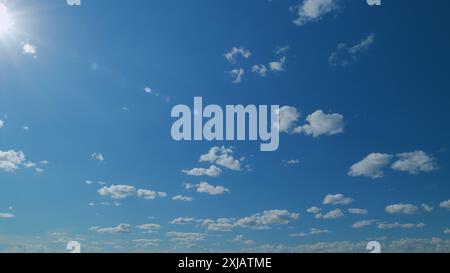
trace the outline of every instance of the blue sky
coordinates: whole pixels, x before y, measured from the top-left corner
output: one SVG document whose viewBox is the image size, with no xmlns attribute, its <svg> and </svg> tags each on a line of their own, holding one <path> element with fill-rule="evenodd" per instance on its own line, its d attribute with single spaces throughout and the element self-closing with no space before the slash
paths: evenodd
<svg viewBox="0 0 450 273">
<path fill-rule="evenodd" d="M 423 1 L 382 1 L 381 7 L 368 6 L 365 1 L 325 0 L 255 1 L 101 1 L 83 0 L 70 5 L 64 0 L 0 0 L 0 80 L 0 251 L 37 252 L 64 252 L 67 241 L 79 240 L 85 251 L 99 252 L 212 251 L 277 251 L 286 252 L 365 251 L 365 244 L 372 239 L 379 240 L 386 251 L 450 251 L 449 127 L 448 64 L 450 59 L 447 10 L 450 6 L 446 1 L 437 1 L 432 5 Z M 205 104 L 282 105 L 280 147 L 277 152 L 260 152 L 259 143 L 246 141 L 202 142 L 175 142 L 170 135 L 172 107 L 178 104 L 192 105 L 194 96 L 202 96 Z M 220 176 L 192 176 L 194 167 L 200 173 L 219 168 Z M 231 71 L 244 72 L 239 80 Z"/>
</svg>

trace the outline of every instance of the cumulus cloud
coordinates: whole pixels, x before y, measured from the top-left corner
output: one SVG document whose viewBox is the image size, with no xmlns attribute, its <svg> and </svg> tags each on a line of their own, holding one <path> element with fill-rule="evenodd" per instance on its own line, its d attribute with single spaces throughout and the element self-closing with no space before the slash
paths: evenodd
<svg viewBox="0 0 450 273">
<path fill-rule="evenodd" d="M 99 161 L 104 161 L 104 157 L 102 153 L 92 153 L 91 156 L 92 159 Z"/>
<path fill-rule="evenodd" d="M 298 6 L 290 9 L 296 12 L 298 17 L 294 20 L 294 24 L 298 26 L 302 26 L 308 23 L 318 21 L 326 15 L 331 13 L 337 10 L 338 8 L 337 0 L 303 0 L 303 2 Z"/>
<path fill-rule="evenodd" d="M 174 219 L 170 222 L 171 224 L 180 225 L 184 225 L 189 224 L 195 221 L 195 218 L 191 217 L 181 217 Z"/>
<path fill-rule="evenodd" d="M 440 205 L 441 209 L 442 208 L 450 209 L 450 198 L 449 200 L 441 202 Z"/>
<path fill-rule="evenodd" d="M 156 197 L 163 198 L 167 196 L 168 195 L 164 192 L 158 192 L 151 190 L 140 189 L 136 191 L 139 198 L 140 197 L 144 199 L 151 200 L 158 198 Z"/>
<path fill-rule="evenodd" d="M 4 121 L 0 119 L 0 129 L 4 127 L 5 122 Z"/>
<path fill-rule="evenodd" d="M 193 198 L 191 197 L 181 195 L 177 195 L 173 197 L 172 200 L 177 201 L 189 202 L 193 201 Z"/>
<path fill-rule="evenodd" d="M 355 208 L 349 208 L 348 211 L 350 214 L 361 215 L 367 215 L 368 213 L 369 212 L 365 209 Z"/>
<path fill-rule="evenodd" d="M 81 0 L 66 0 L 67 5 L 72 6 L 80 6 L 81 4 Z"/>
<path fill-rule="evenodd" d="M 299 111 L 294 107 L 288 106 L 283 106 L 277 110 L 277 114 L 279 115 L 279 124 L 278 124 L 280 133 L 281 132 L 288 133 L 292 133 L 294 127 L 298 121 L 301 115 Z"/>
<path fill-rule="evenodd" d="M 375 220 L 362 220 L 364 221 L 359 221 L 354 223 L 352 226 L 352 228 L 354 228 L 358 229 L 373 225 L 375 222 Z"/>
<path fill-rule="evenodd" d="M 250 240 L 246 239 L 244 235 L 238 235 L 232 239 L 232 242 L 237 243 L 243 244 L 246 245 L 251 245 L 255 243 L 253 240 Z"/>
<path fill-rule="evenodd" d="M 308 232 L 302 233 L 293 233 L 288 236 L 293 237 L 305 237 L 311 235 L 315 235 L 326 234 L 330 233 L 330 231 L 325 229 L 310 228 Z"/>
<path fill-rule="evenodd" d="M 344 215 L 341 209 L 334 209 L 336 210 L 332 210 L 324 214 L 320 213 L 315 214 L 315 218 L 318 219 L 337 219 L 343 217 Z"/>
<path fill-rule="evenodd" d="M 221 169 L 213 165 L 212 165 L 208 168 L 194 168 L 190 170 L 186 169 L 181 171 L 184 173 L 191 176 L 205 176 L 216 177 L 221 175 L 222 171 Z"/>
<path fill-rule="evenodd" d="M 207 219 L 202 221 L 201 225 L 206 228 L 210 231 L 220 231 L 225 232 L 230 231 L 235 227 L 235 223 L 232 219 L 224 218 L 220 218 L 216 220 Z"/>
<path fill-rule="evenodd" d="M 420 205 L 422 206 L 421 207 L 427 212 L 432 212 L 434 209 L 434 207 L 424 203 Z"/>
<path fill-rule="evenodd" d="M 355 177 L 358 176 L 366 176 L 371 178 L 376 179 L 384 177 L 384 173 L 383 169 L 391 162 L 392 156 L 388 154 L 376 153 L 372 153 L 362 160 L 353 165 L 350 169 L 348 175 Z"/>
<path fill-rule="evenodd" d="M 224 56 L 227 61 L 233 64 L 236 63 L 236 57 L 239 56 L 243 57 L 243 58 L 247 59 L 252 55 L 251 52 L 243 47 L 233 47 L 229 52 L 225 53 L 225 55 Z"/>
<path fill-rule="evenodd" d="M 91 231 L 98 233 L 119 234 L 117 233 L 130 233 L 131 231 L 131 225 L 122 223 L 117 226 L 113 227 L 107 227 L 103 228 L 95 226 L 88 229 Z"/>
<path fill-rule="evenodd" d="M 98 193 L 103 196 L 109 196 L 114 199 L 123 199 L 130 196 L 135 195 L 137 189 L 133 186 L 127 185 L 112 185 L 109 187 L 104 187 L 98 190 Z"/>
<path fill-rule="evenodd" d="M 271 71 L 277 72 L 281 72 L 285 70 L 285 68 L 284 66 L 286 61 L 286 57 L 281 57 L 279 60 L 275 61 L 269 63 L 269 67 Z"/>
<path fill-rule="evenodd" d="M 293 213 L 286 210 L 266 210 L 261 213 L 257 213 L 250 216 L 239 219 L 236 221 L 236 225 L 241 227 L 245 227 L 255 229 L 266 229 L 273 225 L 284 225 L 289 223 L 299 218 L 299 213 Z"/>
<path fill-rule="evenodd" d="M 30 55 L 34 57 L 36 57 L 37 51 L 36 46 L 33 45 L 29 43 L 23 43 L 22 46 L 22 53 L 26 55 Z"/>
<path fill-rule="evenodd" d="M 160 229 L 161 226 L 160 225 L 151 223 L 152 224 L 144 224 L 136 226 L 138 229 L 142 230 L 146 233 L 151 233 L 155 232 Z"/>
<path fill-rule="evenodd" d="M 286 165 L 295 165 L 300 164 L 300 160 L 298 159 L 293 159 L 289 160 L 283 160 L 283 163 Z"/>
<path fill-rule="evenodd" d="M 312 208 L 308 208 L 307 211 L 308 213 L 317 214 L 321 212 L 322 211 L 321 208 L 315 207 L 310 207 Z"/>
<path fill-rule="evenodd" d="M 206 237 L 206 235 L 201 233 L 189 232 L 182 232 L 170 231 L 172 232 L 167 232 L 166 235 L 170 238 L 172 242 L 179 244 L 184 245 L 188 247 L 194 246 L 194 244 L 200 241 L 203 241 Z"/>
<path fill-rule="evenodd" d="M 438 169 L 437 165 L 433 157 L 427 154 L 423 151 L 414 151 L 416 152 L 411 152 L 398 154 L 399 159 L 391 165 L 392 169 L 399 171 L 407 172 L 411 174 L 417 174 L 420 172 L 430 172 Z"/>
<path fill-rule="evenodd" d="M 199 162 L 206 162 L 213 163 L 219 166 L 232 170 L 236 171 L 240 171 L 241 169 L 241 162 L 242 160 L 234 158 L 233 155 L 234 152 L 233 147 L 226 148 L 225 146 L 220 147 L 216 146 L 210 149 L 207 154 L 201 155 Z"/>
<path fill-rule="evenodd" d="M 187 189 L 194 189 L 198 192 L 201 193 L 205 193 L 211 195 L 219 195 L 224 194 L 228 192 L 230 192 L 230 190 L 221 185 L 213 186 L 206 182 L 201 182 L 201 183 L 193 185 L 194 184 L 186 184 L 185 187 Z"/>
<path fill-rule="evenodd" d="M 266 66 L 262 64 L 260 65 L 254 65 L 252 68 L 252 72 L 253 72 L 261 76 L 262 77 L 266 77 L 268 72 L 268 70 Z"/>
<path fill-rule="evenodd" d="M 21 151 L 10 150 L 8 151 L 1 151 L 0 149 L 0 170 L 7 172 L 12 172 L 18 169 L 25 161 L 25 154 Z"/>
<path fill-rule="evenodd" d="M 418 211 L 418 207 L 414 205 L 410 204 L 394 204 L 387 206 L 385 209 L 386 212 L 390 214 L 401 214 L 410 215 L 415 213 Z"/>
<path fill-rule="evenodd" d="M 401 224 L 397 222 L 393 223 L 378 223 L 377 228 L 380 229 L 386 229 L 403 228 L 408 229 L 417 228 L 421 228 L 425 227 L 425 224 L 423 223 L 415 224 L 409 223 L 405 224 Z"/>
<path fill-rule="evenodd" d="M 237 84 L 241 82 L 243 77 L 245 73 L 244 69 L 240 68 L 238 69 L 234 69 L 229 72 L 229 73 L 232 78 L 232 83 Z"/>
<path fill-rule="evenodd" d="M 329 194 L 324 198 L 323 203 L 323 204 L 328 205 L 347 205 L 354 201 L 353 200 L 352 198 L 346 197 L 342 194 L 337 194 L 333 195 Z"/>
<path fill-rule="evenodd" d="M 347 44 L 343 43 L 339 43 L 335 51 L 330 54 L 329 61 L 330 65 L 335 66 L 345 67 L 352 62 L 356 61 L 361 54 L 369 50 L 372 45 L 375 41 L 375 34 L 371 33 L 363 39 L 358 43 L 352 46 L 348 46 Z"/>
<path fill-rule="evenodd" d="M 294 133 L 302 133 L 306 135 L 310 135 L 314 137 L 318 137 L 322 135 L 334 135 L 339 134 L 344 132 L 344 117 L 340 114 L 336 113 L 332 114 L 325 114 L 322 110 L 318 110 L 306 117 L 308 124 L 295 128 Z"/>
</svg>

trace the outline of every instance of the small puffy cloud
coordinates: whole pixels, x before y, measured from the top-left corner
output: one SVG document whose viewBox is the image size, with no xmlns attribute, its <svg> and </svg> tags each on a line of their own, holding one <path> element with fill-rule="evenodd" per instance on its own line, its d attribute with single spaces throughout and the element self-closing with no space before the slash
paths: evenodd
<svg viewBox="0 0 450 273">
<path fill-rule="evenodd" d="M 184 225 L 189 224 L 195 221 L 195 218 L 191 217 L 181 217 L 174 219 L 170 222 L 171 224 L 180 225 Z"/>
<path fill-rule="evenodd" d="M 437 165 L 433 157 L 427 154 L 423 151 L 414 151 L 416 152 L 411 152 L 398 154 L 399 159 L 392 164 L 392 169 L 399 171 L 407 172 L 411 174 L 417 174 L 420 172 L 431 172 L 438 169 Z"/>
<path fill-rule="evenodd" d="M 238 235 L 232 239 L 233 244 L 234 243 L 237 243 L 247 245 L 253 245 L 255 242 L 252 240 L 250 240 L 246 239 L 244 235 Z"/>
<path fill-rule="evenodd" d="M 4 127 L 5 122 L 4 121 L 0 119 L 0 129 Z"/>
<path fill-rule="evenodd" d="M 148 94 L 151 94 L 152 92 L 152 88 L 151 88 L 147 86 L 147 87 L 144 88 L 144 92 Z"/>
<path fill-rule="evenodd" d="M 206 228 L 210 231 L 219 231 L 224 232 L 231 231 L 235 226 L 235 224 L 232 219 L 225 218 L 221 218 L 216 220 L 207 219 L 202 221 L 201 225 Z"/>
<path fill-rule="evenodd" d="M 0 219 L 8 219 L 15 218 L 15 215 L 10 213 L 0 213 Z"/>
<path fill-rule="evenodd" d="M 283 160 L 283 163 L 286 165 L 295 165 L 300 164 L 300 160 L 298 159 L 293 159 L 289 160 Z"/>
<path fill-rule="evenodd" d="M 157 224 L 144 224 L 136 226 L 138 229 L 142 230 L 147 233 L 151 233 L 155 232 L 160 229 L 161 226 Z"/>
<path fill-rule="evenodd" d="M 378 223 L 377 228 L 380 229 L 386 229 L 403 228 L 407 229 L 418 228 L 422 228 L 426 226 L 424 223 L 415 224 L 409 223 L 405 224 L 401 224 L 397 222 L 393 223 Z"/>
<path fill-rule="evenodd" d="M 29 43 L 23 43 L 22 46 L 22 53 L 26 55 L 30 55 L 36 57 L 37 50 L 35 46 Z"/>
<path fill-rule="evenodd" d="M 342 194 L 337 194 L 333 195 L 329 194 L 324 198 L 323 203 L 323 204 L 328 205 L 347 205 L 354 201 L 353 200 L 352 198 L 346 197 Z"/>
<path fill-rule="evenodd" d="M 352 228 L 354 228 L 358 229 L 373 225 L 375 222 L 375 220 L 362 220 L 364 221 L 359 221 L 354 223 L 352 226 Z"/>
<path fill-rule="evenodd" d="M 91 156 L 92 159 L 99 161 L 104 161 L 104 157 L 102 153 L 92 153 Z"/>
<path fill-rule="evenodd" d="M 344 216 L 341 209 L 334 209 L 336 210 L 332 210 L 324 214 L 320 213 L 316 214 L 315 217 L 317 219 L 336 219 L 340 218 Z"/>
<path fill-rule="evenodd" d="M 293 233 L 288 236 L 293 237 L 305 237 L 309 235 L 315 235 L 326 234 L 330 233 L 330 231 L 325 229 L 324 230 L 315 228 L 311 228 L 307 233 Z"/>
<path fill-rule="evenodd" d="M 117 226 L 113 227 L 107 227 L 103 228 L 95 226 L 88 229 L 91 231 L 98 233 L 119 234 L 117 233 L 130 233 L 131 231 L 131 225 L 122 223 Z"/>
<path fill-rule="evenodd" d="M 298 17 L 294 20 L 294 24 L 298 26 L 303 26 L 308 23 L 318 21 L 328 14 L 338 9 L 337 0 L 303 0 L 303 2 L 298 6 L 290 9 L 296 12 Z"/>
<path fill-rule="evenodd" d="M 310 207 L 312 208 L 308 208 L 307 211 L 308 213 L 317 214 L 318 214 L 322 211 L 321 208 L 315 207 Z"/>
<path fill-rule="evenodd" d="M 104 187 L 98 190 L 98 193 L 103 196 L 109 196 L 114 199 L 123 199 L 127 197 L 132 196 L 136 194 L 136 189 L 134 186 L 128 185 L 113 185 L 109 187 Z"/>
<path fill-rule="evenodd" d="M 280 133 L 281 132 L 288 133 L 292 133 L 292 131 L 299 119 L 301 115 L 299 111 L 294 107 L 290 106 L 283 106 L 277 110 L 277 114 L 279 115 L 279 124 L 278 124 Z"/>
<path fill-rule="evenodd" d="M 224 146 L 220 147 L 216 146 L 210 149 L 207 154 L 201 155 L 199 162 L 206 162 L 213 163 L 219 166 L 232 170 L 236 171 L 240 171 L 241 169 L 241 160 L 234 158 L 233 155 L 234 152 L 232 147 L 227 148 Z"/>
<path fill-rule="evenodd" d="M 137 192 L 138 197 L 140 197 L 144 199 L 151 200 L 155 199 L 159 197 L 159 198 L 163 198 L 167 196 L 168 195 L 164 192 L 158 192 L 151 190 L 142 189 L 138 189 Z"/>
<path fill-rule="evenodd" d="M 427 212 L 432 212 L 434 209 L 434 207 L 424 203 L 420 205 L 422 206 L 421 207 Z"/>
<path fill-rule="evenodd" d="M 376 153 L 372 153 L 362 160 L 353 165 L 350 169 L 348 175 L 353 177 L 360 176 L 366 176 L 375 179 L 381 178 L 385 175 L 383 169 L 391 162 L 392 156 L 388 154 Z"/>
<path fill-rule="evenodd" d="M 243 58 L 247 59 L 251 56 L 251 52 L 243 47 L 233 47 L 229 52 L 225 53 L 225 55 L 224 56 L 227 61 L 233 64 L 236 63 L 236 57 L 239 56 L 243 57 Z"/>
<path fill-rule="evenodd" d="M 182 170 L 182 172 L 188 175 L 193 176 L 205 176 L 216 177 L 221 175 L 222 171 L 221 169 L 213 165 L 212 165 L 208 168 L 194 168 L 190 170 L 184 169 L 186 170 Z"/>
<path fill-rule="evenodd" d="M 446 228 L 444 231 L 444 234 L 450 234 L 450 228 Z"/>
<path fill-rule="evenodd" d="M 234 69 L 229 72 L 229 73 L 232 78 L 232 83 L 237 84 L 241 82 L 243 77 L 245 73 L 244 69 L 240 68 L 238 69 Z"/>
<path fill-rule="evenodd" d="M 170 231 L 172 232 L 167 232 L 166 235 L 170 238 L 172 242 L 179 244 L 188 246 L 192 246 L 196 243 L 200 241 L 203 241 L 206 237 L 206 235 L 202 233 L 188 232 L 180 232 Z"/>
<path fill-rule="evenodd" d="M 415 213 L 418 211 L 418 207 L 414 205 L 410 204 L 393 204 L 391 205 L 390 205 L 385 208 L 385 212 L 389 213 L 390 214 L 399 214 L 410 215 Z"/>
<path fill-rule="evenodd" d="M 334 135 L 339 134 L 344 132 L 344 117 L 340 114 L 336 113 L 332 114 L 326 114 L 321 110 L 317 110 L 317 111 L 308 116 L 307 116 L 306 120 L 308 124 L 295 128 L 294 133 L 302 133 L 306 135 L 310 135 L 314 137 L 318 137 L 322 135 Z"/>
<path fill-rule="evenodd" d="M 279 60 L 275 61 L 269 63 L 269 67 L 271 71 L 277 72 L 281 72 L 285 70 L 285 68 L 284 66 L 286 61 L 286 57 L 281 57 Z"/>
<path fill-rule="evenodd" d="M 450 209 L 450 198 L 449 200 L 441 202 L 440 205 L 441 209 L 442 208 Z"/>
<path fill-rule="evenodd" d="M 245 227 L 255 229 L 266 229 L 273 225 L 284 225 L 289 223 L 299 218 L 299 213 L 293 213 L 286 210 L 267 210 L 260 213 L 254 214 L 248 217 L 241 218 L 236 221 L 236 225 L 241 227 Z"/>
<path fill-rule="evenodd" d="M 329 62 L 331 66 L 335 66 L 346 67 L 350 63 L 356 61 L 361 54 L 369 50 L 372 45 L 375 41 L 375 34 L 371 33 L 367 37 L 363 39 L 358 43 L 350 47 L 347 44 L 343 43 L 338 44 L 336 51 L 332 52 L 329 58 Z"/>
<path fill-rule="evenodd" d="M 368 213 L 369 212 L 365 209 L 355 208 L 349 208 L 348 211 L 350 214 L 361 215 L 367 215 Z"/>
<path fill-rule="evenodd" d="M 262 77 L 266 77 L 268 72 L 268 70 L 266 66 L 261 64 L 262 65 L 254 65 L 252 68 L 252 72 L 253 72 L 261 76 Z"/>
<path fill-rule="evenodd" d="M 230 190 L 221 185 L 213 186 L 206 182 L 201 182 L 201 183 L 193 185 L 194 184 L 186 184 L 185 187 L 187 189 L 196 189 L 197 192 L 201 193 L 205 193 L 211 195 L 219 195 L 224 194 L 228 192 L 230 192 Z"/>
<path fill-rule="evenodd" d="M 193 198 L 191 197 L 181 195 L 177 195 L 173 197 L 172 200 L 177 201 L 189 202 L 193 201 Z"/>
<path fill-rule="evenodd" d="M 136 239 L 131 242 L 136 243 L 136 247 L 139 248 L 157 247 L 158 247 L 161 241 L 160 239 Z"/>
<path fill-rule="evenodd" d="M 81 4 L 81 0 L 66 0 L 67 5 L 72 6 L 80 6 Z"/>
<path fill-rule="evenodd" d="M 25 161 L 25 154 L 21 151 L 10 150 L 8 151 L 1 151 L 0 149 L 0 170 L 7 172 L 12 172 L 19 168 Z"/>
</svg>

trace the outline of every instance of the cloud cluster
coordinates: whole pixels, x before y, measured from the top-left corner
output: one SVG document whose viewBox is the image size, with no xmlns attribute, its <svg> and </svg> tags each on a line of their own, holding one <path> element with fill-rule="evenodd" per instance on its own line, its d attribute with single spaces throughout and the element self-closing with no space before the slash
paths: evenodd
<svg viewBox="0 0 450 273">
<path fill-rule="evenodd" d="M 158 198 L 163 198 L 168 195 L 164 192 L 158 192 L 150 190 L 142 189 L 137 189 L 133 186 L 129 185 L 112 185 L 108 187 L 105 186 L 98 190 L 98 193 L 102 196 L 108 196 L 114 199 L 123 199 L 128 197 L 137 195 L 139 197 L 144 199 L 151 200 Z"/>
<path fill-rule="evenodd" d="M 217 195 L 226 194 L 224 193 L 230 192 L 230 190 L 220 185 L 215 186 L 210 184 L 206 182 L 202 182 L 198 184 L 193 184 L 187 183 L 185 186 L 186 189 L 191 190 L 189 189 L 194 189 L 199 193 L 205 193 L 211 195 Z"/>
</svg>

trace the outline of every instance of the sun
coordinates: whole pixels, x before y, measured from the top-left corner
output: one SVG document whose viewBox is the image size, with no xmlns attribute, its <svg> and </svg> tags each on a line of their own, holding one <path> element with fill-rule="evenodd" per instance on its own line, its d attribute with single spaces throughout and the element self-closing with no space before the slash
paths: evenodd
<svg viewBox="0 0 450 273">
<path fill-rule="evenodd" d="M 8 10 L 6 6 L 2 3 L 0 3 L 0 35 L 8 33 L 12 28 L 13 26 L 13 22 L 9 14 L 8 15 Z"/>
</svg>

